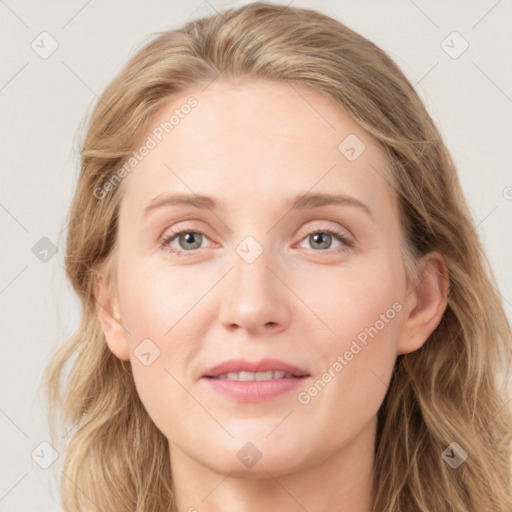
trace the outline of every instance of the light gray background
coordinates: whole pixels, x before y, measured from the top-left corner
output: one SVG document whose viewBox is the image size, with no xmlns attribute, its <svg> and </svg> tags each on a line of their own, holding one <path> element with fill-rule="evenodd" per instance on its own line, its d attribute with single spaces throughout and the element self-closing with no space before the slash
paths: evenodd
<svg viewBox="0 0 512 512">
<path fill-rule="evenodd" d="M 65 238 L 65 220 L 78 174 L 77 132 L 85 115 L 123 64 L 152 32 L 178 27 L 193 18 L 249 2 L 217 1 L 152 1 L 136 2 L 85 0 L 43 2 L 0 0 L 0 36 L 1 40 L 0 101 L 2 109 L 0 220 L 2 240 L 0 282 L 1 345 L 0 350 L 0 511 L 59 511 L 59 499 L 50 495 L 49 470 L 42 469 L 30 458 L 33 449 L 43 463 L 50 455 L 48 447 L 38 445 L 48 438 L 43 413 L 36 393 L 44 366 L 52 350 L 66 339 L 78 326 L 80 306 L 64 277 L 62 264 Z M 342 21 L 386 50 L 414 84 L 452 153 L 480 235 L 495 271 L 505 310 L 512 319 L 512 241 L 510 226 L 512 207 L 512 115 L 512 31 L 512 6 L 510 0 L 454 1 L 399 0 L 387 1 L 294 1 L 293 6 L 315 8 Z M 446 53 L 441 43 L 455 30 L 469 43 L 469 48 L 456 59 Z M 57 254 L 44 263 L 31 250 L 43 236 L 59 244 Z M 42 46 L 40 33 L 47 30 L 58 43 L 57 51 L 44 60 L 31 48 L 31 44 Z M 463 41 L 451 36 L 444 44 L 459 50 Z M 53 467 L 56 471 L 63 458 L 61 453 Z"/>
</svg>

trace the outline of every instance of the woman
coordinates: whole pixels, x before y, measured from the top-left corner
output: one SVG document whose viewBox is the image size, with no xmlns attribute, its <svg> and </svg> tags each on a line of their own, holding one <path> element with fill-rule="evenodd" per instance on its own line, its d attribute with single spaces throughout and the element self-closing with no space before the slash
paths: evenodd
<svg viewBox="0 0 512 512">
<path fill-rule="evenodd" d="M 66 451 L 62 481 L 63 503 L 68 511 L 258 510 L 387 512 L 511 510 L 511 419 L 506 390 L 512 345 L 510 329 L 448 151 L 419 97 L 404 75 L 383 51 L 339 22 L 315 11 L 258 2 L 186 24 L 183 28 L 160 34 L 139 51 L 108 87 L 94 109 L 82 150 L 82 170 L 70 213 L 66 260 L 66 272 L 83 304 L 82 322 L 76 334 L 56 355 L 46 371 L 52 427 L 59 412 L 64 427 L 74 426 Z"/>
</svg>

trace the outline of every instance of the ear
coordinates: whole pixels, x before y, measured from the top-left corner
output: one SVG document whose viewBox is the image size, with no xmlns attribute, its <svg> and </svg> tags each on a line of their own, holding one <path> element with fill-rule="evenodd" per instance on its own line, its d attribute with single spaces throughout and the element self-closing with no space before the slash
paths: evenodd
<svg viewBox="0 0 512 512">
<path fill-rule="evenodd" d="M 418 263 L 418 269 L 419 283 L 415 286 L 411 285 L 407 293 L 404 310 L 406 315 L 397 344 L 397 355 L 413 352 L 421 347 L 439 324 L 446 309 L 449 290 L 449 279 L 446 265 L 443 257 L 438 252 L 431 252 L 422 257 Z"/>
<path fill-rule="evenodd" d="M 126 337 L 126 332 L 122 324 L 118 300 L 110 280 L 103 269 L 103 265 L 100 265 L 97 269 L 95 276 L 94 292 L 96 304 L 96 312 L 107 344 L 109 348 L 115 356 L 122 360 L 129 360 L 129 352 L 128 341 Z"/>
</svg>

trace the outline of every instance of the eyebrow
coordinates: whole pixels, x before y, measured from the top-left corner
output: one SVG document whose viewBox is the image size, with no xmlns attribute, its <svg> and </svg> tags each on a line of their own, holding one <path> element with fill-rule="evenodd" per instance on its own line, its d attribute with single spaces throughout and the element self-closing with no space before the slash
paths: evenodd
<svg viewBox="0 0 512 512">
<path fill-rule="evenodd" d="M 297 196 L 291 199 L 286 205 L 292 210 L 301 210 L 317 208 L 322 206 L 331 205 L 344 205 L 357 207 L 373 218 L 373 213 L 367 205 L 358 199 L 348 196 L 340 194 L 316 193 L 305 193 Z M 161 194 L 150 201 L 145 208 L 142 216 L 145 217 L 151 212 L 157 209 L 177 205 L 186 205 L 194 207 L 198 209 L 217 209 L 217 204 L 213 198 L 204 195 L 192 194 L 186 194 L 164 195 Z"/>
</svg>

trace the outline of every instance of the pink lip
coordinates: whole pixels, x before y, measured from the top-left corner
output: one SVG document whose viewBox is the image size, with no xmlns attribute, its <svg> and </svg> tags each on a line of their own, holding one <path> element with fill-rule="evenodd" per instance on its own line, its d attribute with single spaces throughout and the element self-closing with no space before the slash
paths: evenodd
<svg viewBox="0 0 512 512">
<path fill-rule="evenodd" d="M 261 401 L 273 398 L 284 393 L 289 392 L 302 385 L 303 383 L 310 375 L 302 369 L 275 359 L 266 359 L 255 362 L 242 360 L 233 360 L 225 362 L 215 366 L 207 371 L 203 376 L 203 380 L 207 382 L 211 387 L 215 391 L 238 401 L 248 401 L 250 402 Z M 242 371 L 254 372 L 277 371 L 282 371 L 294 375 L 294 377 L 263 381 L 236 381 L 228 379 L 212 378 L 223 374 Z"/>
<path fill-rule="evenodd" d="M 308 379 L 307 377 L 294 377 L 264 381 L 251 381 L 245 382 L 226 379 L 204 378 L 203 380 L 207 382 L 215 391 L 238 401 L 244 401 L 253 402 L 267 400 L 275 397 L 284 393 L 289 392 L 302 385 L 304 381 Z"/>
</svg>

